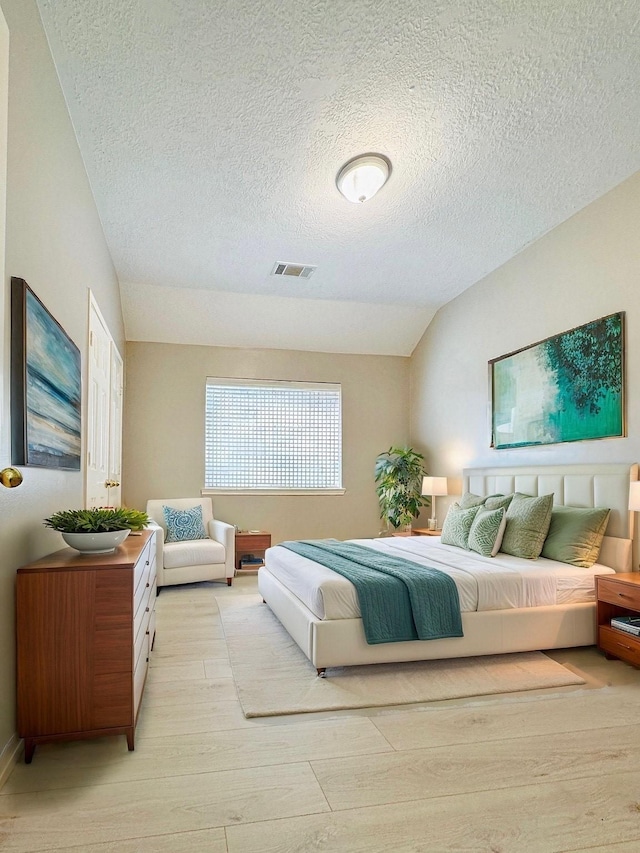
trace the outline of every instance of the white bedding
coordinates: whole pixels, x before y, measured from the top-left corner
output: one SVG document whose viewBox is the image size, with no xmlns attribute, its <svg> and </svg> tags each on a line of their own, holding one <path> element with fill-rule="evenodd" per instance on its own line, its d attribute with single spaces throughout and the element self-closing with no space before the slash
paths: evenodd
<svg viewBox="0 0 640 853">
<path fill-rule="evenodd" d="M 350 541 L 390 554 L 445 571 L 456 582 L 462 612 L 493 610 L 586 602 L 594 600 L 594 574 L 615 574 L 613 569 L 597 564 L 587 569 L 541 558 L 533 561 L 502 554 L 489 558 L 451 546 L 441 544 L 439 537 L 421 537 L 417 536 L 359 540 Z M 355 587 L 345 578 L 329 569 L 283 547 L 276 546 L 266 551 L 266 565 L 269 571 L 319 618 L 325 620 L 359 618 L 360 612 Z"/>
</svg>

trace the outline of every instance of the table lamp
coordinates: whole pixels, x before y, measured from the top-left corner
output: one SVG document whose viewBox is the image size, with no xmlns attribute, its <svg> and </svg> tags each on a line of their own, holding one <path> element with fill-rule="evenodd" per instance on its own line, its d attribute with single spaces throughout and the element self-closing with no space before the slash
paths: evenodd
<svg viewBox="0 0 640 853">
<path fill-rule="evenodd" d="M 424 476 L 422 483 L 421 495 L 427 495 L 431 496 L 431 518 L 428 519 L 428 529 L 433 530 L 438 529 L 437 524 L 436 509 L 435 511 L 436 501 L 436 496 L 448 496 L 447 477 L 440 477 Z"/>
</svg>

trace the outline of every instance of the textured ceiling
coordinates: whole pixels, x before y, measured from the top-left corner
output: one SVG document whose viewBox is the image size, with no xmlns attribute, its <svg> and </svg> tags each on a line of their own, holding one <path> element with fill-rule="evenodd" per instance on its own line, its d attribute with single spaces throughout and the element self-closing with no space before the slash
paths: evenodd
<svg viewBox="0 0 640 853">
<path fill-rule="evenodd" d="M 402 327 L 407 306 L 415 306 L 423 329 L 434 311 L 530 243 L 640 168 L 640 4 L 635 0 L 199 0 L 37 0 L 125 298 L 125 322 L 129 339 L 148 339 L 141 317 L 170 339 L 194 343 L 220 343 L 213 329 L 209 340 L 196 339 L 186 312 L 170 310 L 186 287 L 190 301 L 215 314 L 219 291 L 247 323 L 236 328 L 236 345 L 262 346 L 261 300 L 232 299 L 235 293 L 280 297 L 281 329 L 263 345 L 293 347 L 305 317 L 307 347 L 351 352 L 339 305 L 331 343 L 331 307 L 342 301 L 385 304 L 387 311 L 374 311 L 362 351 L 410 352 L 420 335 L 415 323 Z M 365 151 L 383 152 L 393 163 L 392 177 L 377 197 L 364 205 L 349 204 L 336 192 L 335 175 L 345 160 Z M 309 281 L 269 276 L 275 260 L 318 265 Z M 394 341 L 375 348 L 386 318 L 394 318 Z M 315 311 L 316 300 L 327 300 L 327 310 Z"/>
</svg>

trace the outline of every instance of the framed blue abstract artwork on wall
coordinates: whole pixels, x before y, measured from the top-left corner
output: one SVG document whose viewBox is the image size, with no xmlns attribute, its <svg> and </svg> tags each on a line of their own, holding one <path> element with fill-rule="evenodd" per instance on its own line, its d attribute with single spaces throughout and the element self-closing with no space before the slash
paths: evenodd
<svg viewBox="0 0 640 853">
<path fill-rule="evenodd" d="M 79 350 L 60 325 L 48 311 L 22 278 L 11 278 L 11 395 L 12 463 L 22 465 L 74 470 L 81 470 L 81 359 Z"/>
<path fill-rule="evenodd" d="M 624 312 L 618 312 L 567 331 L 495 359 L 489 362 L 492 417 L 492 447 L 499 449 L 625 436 L 624 396 Z"/>
</svg>

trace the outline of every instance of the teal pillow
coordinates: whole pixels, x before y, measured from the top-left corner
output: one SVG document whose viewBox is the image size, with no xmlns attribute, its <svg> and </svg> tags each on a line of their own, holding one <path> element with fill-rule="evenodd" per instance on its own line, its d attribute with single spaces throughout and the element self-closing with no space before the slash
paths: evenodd
<svg viewBox="0 0 640 853">
<path fill-rule="evenodd" d="M 486 499 L 484 503 L 484 508 L 493 510 L 500 508 L 504 508 L 506 512 L 513 498 L 513 494 L 508 495 L 501 495 L 491 496 Z"/>
<path fill-rule="evenodd" d="M 163 506 L 163 513 L 167 529 L 166 542 L 172 542 L 203 539 L 209 538 L 204 527 L 202 512 L 202 507 L 199 505 L 192 508 L 181 510 L 167 506 Z"/>
<path fill-rule="evenodd" d="M 469 535 L 472 524 L 479 509 L 479 507 L 462 508 L 458 503 L 454 503 L 449 509 L 444 521 L 441 534 L 441 542 L 444 544 L 453 545 L 468 550 L 468 543 Z"/>
<path fill-rule="evenodd" d="M 566 506 L 560 506 L 553 509 L 548 533 L 541 556 L 580 567 L 590 568 L 597 560 L 610 513 L 608 508 L 581 508 Z"/>
<path fill-rule="evenodd" d="M 480 508 L 471 526 L 468 539 L 468 549 L 487 557 L 493 557 L 499 552 L 506 524 L 506 513 L 504 507 L 500 507 L 492 510 Z"/>
<path fill-rule="evenodd" d="M 539 497 L 532 497 L 516 492 L 513 497 L 506 512 L 506 526 L 500 551 L 511 555 L 529 559 L 536 559 L 540 556 L 549 528 L 553 503 L 553 494 Z"/>
</svg>

